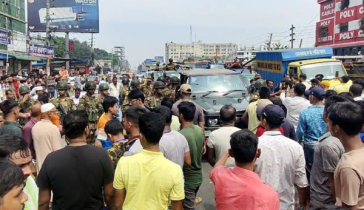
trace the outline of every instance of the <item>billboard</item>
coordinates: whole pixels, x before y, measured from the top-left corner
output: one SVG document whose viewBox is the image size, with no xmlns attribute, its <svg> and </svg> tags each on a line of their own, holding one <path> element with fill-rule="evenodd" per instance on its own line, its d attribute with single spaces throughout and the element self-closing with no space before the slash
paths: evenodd
<svg viewBox="0 0 364 210">
<path fill-rule="evenodd" d="M 320 4 L 320 20 L 323 20 L 328 19 L 334 17 L 335 13 L 335 1 L 327 1 Z"/>
<path fill-rule="evenodd" d="M 50 26 L 52 31 L 59 32 L 70 32 L 93 33 L 99 33 L 99 0 L 51 0 L 50 17 Z M 46 1 L 42 0 L 28 0 L 28 27 L 30 32 L 46 32 Z"/>
<path fill-rule="evenodd" d="M 161 62 L 159 63 L 164 63 L 164 56 L 155 56 L 155 60 Z"/>
<path fill-rule="evenodd" d="M 51 60 L 54 56 L 54 47 L 52 46 L 46 46 L 34 44 L 29 44 L 29 55 L 39 57 L 50 58 Z"/>
<path fill-rule="evenodd" d="M 334 20 L 333 18 L 331 19 L 321 21 L 316 24 L 316 43 L 317 45 L 328 44 L 333 44 L 334 36 Z"/>
<path fill-rule="evenodd" d="M 0 44 L 6 44 L 4 45 L 10 44 L 9 31 L 7 29 L 1 28 L 0 29 Z"/>
</svg>

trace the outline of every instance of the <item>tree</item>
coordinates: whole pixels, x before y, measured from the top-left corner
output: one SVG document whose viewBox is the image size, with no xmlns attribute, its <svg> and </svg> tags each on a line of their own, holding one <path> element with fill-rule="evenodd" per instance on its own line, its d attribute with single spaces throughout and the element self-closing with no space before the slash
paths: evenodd
<svg viewBox="0 0 364 210">
<path fill-rule="evenodd" d="M 272 47 L 274 50 L 287 49 L 290 47 L 281 45 L 281 43 L 277 42 L 279 43 L 274 43 Z"/>
<path fill-rule="evenodd" d="M 82 42 L 76 39 L 74 39 L 74 51 L 69 53 L 71 59 L 89 60 L 91 59 L 91 48 L 87 43 L 86 41 Z"/>
<path fill-rule="evenodd" d="M 102 49 L 96 48 L 94 50 L 94 59 L 99 60 L 105 59 L 109 57 L 109 53 L 106 51 Z M 112 59 L 107 59 L 110 60 Z"/>
<path fill-rule="evenodd" d="M 50 45 L 54 47 L 55 49 L 54 56 L 57 57 L 64 57 L 65 55 L 65 38 L 61 37 L 53 36 L 55 37 L 52 37 L 50 41 Z"/>
</svg>

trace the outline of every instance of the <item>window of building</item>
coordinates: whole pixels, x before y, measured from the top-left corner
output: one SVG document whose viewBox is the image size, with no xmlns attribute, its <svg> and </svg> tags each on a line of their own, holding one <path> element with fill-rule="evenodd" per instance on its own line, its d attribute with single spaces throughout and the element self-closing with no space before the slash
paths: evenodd
<svg viewBox="0 0 364 210">
<path fill-rule="evenodd" d="M 341 32 L 347 32 L 348 30 L 348 23 L 343 23 L 339 25 L 340 31 Z"/>
</svg>

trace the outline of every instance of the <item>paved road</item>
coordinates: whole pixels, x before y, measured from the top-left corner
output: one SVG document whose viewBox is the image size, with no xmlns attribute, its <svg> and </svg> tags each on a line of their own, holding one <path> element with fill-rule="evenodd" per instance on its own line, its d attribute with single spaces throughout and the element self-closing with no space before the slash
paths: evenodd
<svg viewBox="0 0 364 210">
<path fill-rule="evenodd" d="M 198 204 L 196 209 L 199 210 L 215 210 L 215 203 L 214 190 L 214 186 L 212 182 L 211 182 L 209 178 L 209 174 L 212 168 L 206 160 L 203 160 L 202 165 L 203 181 L 201 186 L 197 194 L 197 196 L 201 197 L 203 199 L 202 203 Z"/>
</svg>

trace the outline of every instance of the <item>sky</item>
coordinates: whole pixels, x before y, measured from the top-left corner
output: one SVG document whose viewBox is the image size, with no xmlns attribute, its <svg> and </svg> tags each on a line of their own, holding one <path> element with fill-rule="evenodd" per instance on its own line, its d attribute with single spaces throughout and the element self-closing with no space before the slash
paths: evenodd
<svg viewBox="0 0 364 210">
<path fill-rule="evenodd" d="M 104 49 L 110 52 L 114 46 L 125 46 L 126 57 L 134 69 L 146 59 L 165 55 L 165 43 L 171 42 L 178 43 L 190 43 L 190 26 L 192 26 L 193 33 L 192 40 L 207 43 L 236 43 L 239 47 L 263 45 L 269 38 L 269 33 L 273 33 L 273 40 L 285 45 L 289 45 L 289 29 L 293 23 L 295 27 L 296 39 L 295 46 L 299 45 L 300 39 L 303 39 L 302 47 L 310 47 L 314 46 L 315 26 L 319 18 L 320 7 L 316 0 L 195 0 L 99 0 L 100 15 L 100 33 L 95 35 L 95 47 Z M 90 34 L 76 34 L 72 36 L 82 40 L 90 40 Z"/>
</svg>

